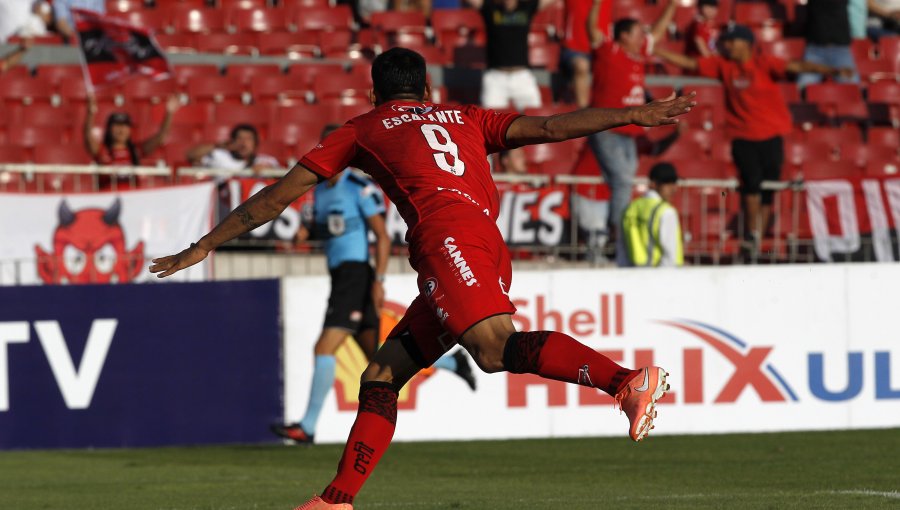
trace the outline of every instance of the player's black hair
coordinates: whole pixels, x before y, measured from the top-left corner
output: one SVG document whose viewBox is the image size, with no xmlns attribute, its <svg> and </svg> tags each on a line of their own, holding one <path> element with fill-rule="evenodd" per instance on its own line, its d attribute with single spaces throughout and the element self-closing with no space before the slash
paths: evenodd
<svg viewBox="0 0 900 510">
<path fill-rule="evenodd" d="M 420 99 L 424 96 L 426 83 L 426 63 L 424 58 L 416 52 L 405 48 L 395 47 L 380 54 L 373 62 L 371 71 L 374 89 L 380 100 L 385 101 L 400 96 L 413 96 Z"/>
<path fill-rule="evenodd" d="M 613 38 L 616 42 L 620 39 L 621 35 L 630 31 L 635 25 L 639 24 L 639 20 L 632 18 L 623 18 L 618 20 L 614 23 L 613 32 Z"/>
</svg>

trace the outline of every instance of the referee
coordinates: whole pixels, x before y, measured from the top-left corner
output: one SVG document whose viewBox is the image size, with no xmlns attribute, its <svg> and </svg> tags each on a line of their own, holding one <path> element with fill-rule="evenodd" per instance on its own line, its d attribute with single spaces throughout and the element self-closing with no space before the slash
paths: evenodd
<svg viewBox="0 0 900 510">
<path fill-rule="evenodd" d="M 331 291 L 322 332 L 314 348 L 315 358 L 310 397 L 305 415 L 300 422 L 288 425 L 276 424 L 270 428 L 276 435 L 306 444 L 313 442 L 317 421 L 325 399 L 334 382 L 336 362 L 335 353 L 349 334 L 358 343 L 368 360 L 372 359 L 378 345 L 379 319 L 385 293 L 383 286 L 391 245 L 384 218 L 386 211 L 382 192 L 370 179 L 362 174 L 347 169 L 315 187 L 311 230 L 301 226 L 296 238 L 300 243 L 312 237 L 323 240 L 331 281 Z M 475 380 L 466 356 L 459 349 L 454 355 L 441 357 L 433 366 L 454 371 L 474 390 Z M 368 241 L 370 230 L 375 236 L 375 267 L 370 266 Z M 323 139 L 339 126 L 327 126 L 323 132 Z"/>
</svg>

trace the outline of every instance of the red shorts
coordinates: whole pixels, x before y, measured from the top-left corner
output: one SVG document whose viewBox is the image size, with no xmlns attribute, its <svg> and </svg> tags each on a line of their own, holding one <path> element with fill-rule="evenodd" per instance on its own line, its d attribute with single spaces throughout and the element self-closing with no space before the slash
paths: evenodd
<svg viewBox="0 0 900 510">
<path fill-rule="evenodd" d="M 511 262 L 506 245 L 494 222 L 474 207 L 464 205 L 441 211 L 445 214 L 439 219 L 430 218 L 416 227 L 410 242 L 410 263 L 418 274 L 419 293 L 389 337 L 402 339 L 407 349 L 420 365 L 429 366 L 457 343 L 458 338 L 471 327 L 482 320 L 495 315 L 515 313 L 515 308 L 508 295 L 512 274 Z"/>
</svg>

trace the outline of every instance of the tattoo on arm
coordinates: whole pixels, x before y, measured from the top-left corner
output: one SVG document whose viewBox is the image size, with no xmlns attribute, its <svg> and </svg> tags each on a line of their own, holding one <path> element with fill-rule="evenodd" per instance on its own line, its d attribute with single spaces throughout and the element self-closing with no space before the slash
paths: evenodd
<svg viewBox="0 0 900 510">
<path fill-rule="evenodd" d="M 237 216 L 241 220 L 242 224 L 252 229 L 260 225 L 260 223 L 256 221 L 244 205 L 240 205 L 234 211 Z"/>
</svg>

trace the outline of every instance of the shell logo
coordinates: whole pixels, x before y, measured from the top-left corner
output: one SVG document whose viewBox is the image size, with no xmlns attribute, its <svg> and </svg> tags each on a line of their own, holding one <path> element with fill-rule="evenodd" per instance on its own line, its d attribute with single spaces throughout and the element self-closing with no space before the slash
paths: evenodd
<svg viewBox="0 0 900 510">
<path fill-rule="evenodd" d="M 337 399 L 337 406 L 340 411 L 356 411 L 358 407 L 359 382 L 360 376 L 368 364 L 365 355 L 355 342 L 348 338 L 335 353 L 336 365 L 334 389 Z M 398 396 L 398 410 L 404 410 L 415 409 L 416 398 L 418 387 L 434 373 L 435 369 L 431 367 L 421 371 L 408 382 L 401 390 Z M 380 318 L 379 344 L 383 343 L 388 335 L 399 322 L 406 311 L 406 307 L 395 302 L 385 301 Z"/>
</svg>

